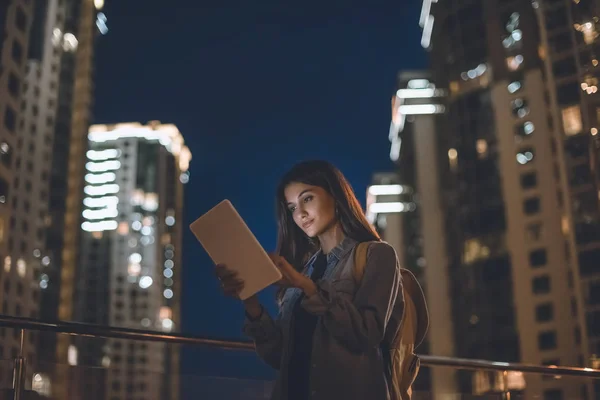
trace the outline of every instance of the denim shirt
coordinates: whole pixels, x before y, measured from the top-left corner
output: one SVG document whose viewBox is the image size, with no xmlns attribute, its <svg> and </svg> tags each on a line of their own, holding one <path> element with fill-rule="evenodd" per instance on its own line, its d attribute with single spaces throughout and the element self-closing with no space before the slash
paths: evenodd
<svg viewBox="0 0 600 400">
<path fill-rule="evenodd" d="M 400 321 L 404 310 L 402 302 L 396 303 L 396 298 L 403 299 L 400 269 L 395 251 L 390 245 L 384 242 L 370 243 L 367 255 L 367 265 L 359 287 L 353 279 L 355 239 L 346 238 L 327 255 L 327 266 L 322 279 L 316 282 L 317 291 L 314 295 L 301 299 L 301 305 L 306 311 L 319 317 L 313 338 L 310 377 L 310 400 L 338 399 L 357 400 L 361 399 L 386 400 L 389 396 L 384 363 L 380 347 L 389 320 Z M 302 293 L 300 289 L 290 288 L 284 294 L 277 317 L 273 319 L 265 310 L 259 319 L 252 321 L 247 319 L 244 326 L 244 332 L 253 339 L 258 356 L 279 371 L 271 400 L 287 400 L 287 385 L 288 363 L 294 343 L 293 332 L 293 307 Z M 317 253 L 308 261 L 303 273 L 310 276 Z"/>
</svg>

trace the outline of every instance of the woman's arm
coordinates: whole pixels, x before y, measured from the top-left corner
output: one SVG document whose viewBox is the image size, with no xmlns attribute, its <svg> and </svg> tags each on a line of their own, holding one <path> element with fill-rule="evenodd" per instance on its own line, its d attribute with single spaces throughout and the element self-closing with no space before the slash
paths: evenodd
<svg viewBox="0 0 600 400">
<path fill-rule="evenodd" d="M 256 297 L 252 297 L 244 302 L 246 314 L 246 320 L 244 326 L 244 333 L 254 341 L 256 351 L 258 356 L 275 369 L 280 369 L 282 350 L 282 331 L 279 325 L 279 318 L 273 320 L 269 314 L 259 302 Z"/>
<path fill-rule="evenodd" d="M 356 292 L 353 301 L 342 295 L 337 290 L 343 291 L 343 283 L 337 285 L 337 289 L 331 282 L 322 280 L 312 287 L 307 285 L 305 292 L 306 296 L 302 301 L 302 305 L 308 312 L 321 317 L 325 326 L 338 340 L 349 348 L 356 351 L 364 351 L 379 345 L 383 339 L 386 327 L 398 296 L 402 299 L 402 287 L 400 271 L 395 251 L 389 244 L 382 242 L 377 242 L 369 245 L 364 275 L 360 286 Z M 353 287 L 350 281 L 348 287 Z"/>
</svg>

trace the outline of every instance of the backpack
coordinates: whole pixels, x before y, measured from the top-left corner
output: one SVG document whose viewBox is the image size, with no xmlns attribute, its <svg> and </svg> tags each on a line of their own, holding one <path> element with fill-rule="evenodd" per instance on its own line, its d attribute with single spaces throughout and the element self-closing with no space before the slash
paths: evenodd
<svg viewBox="0 0 600 400">
<path fill-rule="evenodd" d="M 415 276 L 408 269 L 401 269 L 401 273 L 403 288 L 403 299 L 398 299 L 394 307 L 401 307 L 404 302 L 404 310 L 401 321 L 389 321 L 381 347 L 383 356 L 386 364 L 389 381 L 391 400 L 410 400 L 412 393 L 412 385 L 420 369 L 420 359 L 414 352 L 424 339 L 429 325 L 429 317 L 424 294 Z M 355 247 L 353 277 L 358 286 L 362 280 L 367 260 L 367 253 L 370 242 L 362 242 Z"/>
</svg>

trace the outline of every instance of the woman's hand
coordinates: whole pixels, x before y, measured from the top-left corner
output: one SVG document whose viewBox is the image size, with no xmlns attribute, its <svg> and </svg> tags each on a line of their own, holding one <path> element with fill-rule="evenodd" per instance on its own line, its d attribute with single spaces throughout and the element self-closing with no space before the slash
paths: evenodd
<svg viewBox="0 0 600 400">
<path fill-rule="evenodd" d="M 227 268 L 227 266 L 223 264 L 217 264 L 215 268 L 215 274 L 219 280 L 221 285 L 221 289 L 225 295 L 231 297 L 239 299 L 239 293 L 243 290 L 244 286 L 244 281 L 237 277 L 237 272 Z"/>
<path fill-rule="evenodd" d="M 215 268 L 215 273 L 221 284 L 221 289 L 225 295 L 238 299 L 240 299 L 240 293 L 244 287 L 244 281 L 238 278 L 236 272 L 227 268 L 227 266 L 223 264 L 217 264 Z M 263 309 L 256 295 L 253 295 L 243 301 L 247 313 L 253 318 L 258 318 L 262 313 Z"/>
<path fill-rule="evenodd" d="M 271 253 L 269 256 L 273 262 L 280 271 L 282 275 L 282 279 L 277 283 L 280 285 L 286 287 L 291 287 L 300 288 L 308 296 L 312 296 L 317 290 L 316 284 L 309 278 L 299 272 L 281 256 Z"/>
</svg>

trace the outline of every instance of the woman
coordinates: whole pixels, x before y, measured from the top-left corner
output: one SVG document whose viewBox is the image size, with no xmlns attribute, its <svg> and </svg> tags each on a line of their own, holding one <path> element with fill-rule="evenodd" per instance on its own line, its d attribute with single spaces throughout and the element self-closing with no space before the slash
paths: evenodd
<svg viewBox="0 0 600 400">
<path fill-rule="evenodd" d="M 280 372 L 271 398 L 277 400 L 340 399 L 387 399 L 389 395 L 385 364 L 380 347 L 390 318 L 399 322 L 403 307 L 394 307 L 397 296 L 402 296 L 400 269 L 394 249 L 382 241 L 366 219 L 350 185 L 338 169 L 325 161 L 310 161 L 298 164 L 285 174 L 277 190 L 278 230 L 278 252 L 270 256 L 283 275 L 278 296 L 280 307 L 279 315 L 274 320 L 254 296 L 244 301 L 246 315 L 245 332 L 254 340 L 257 353 L 262 359 Z M 216 273 L 226 294 L 237 298 L 243 284 L 227 266 L 217 265 Z M 361 242 L 369 242 L 365 272 L 359 287 L 352 276 L 354 247 Z"/>
</svg>

